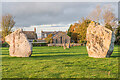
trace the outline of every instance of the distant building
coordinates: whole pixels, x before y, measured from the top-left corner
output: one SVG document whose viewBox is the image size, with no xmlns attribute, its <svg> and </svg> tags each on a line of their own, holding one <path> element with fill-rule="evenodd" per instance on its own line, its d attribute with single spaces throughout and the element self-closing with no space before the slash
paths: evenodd
<svg viewBox="0 0 120 80">
<path fill-rule="evenodd" d="M 56 35 L 54 34 L 58 33 L 56 31 L 52 32 L 45 31 L 41 31 L 41 39 L 47 38 L 46 37 L 50 34 Z"/>
<path fill-rule="evenodd" d="M 59 32 L 55 34 L 52 38 L 52 43 L 57 44 L 70 43 L 71 41 L 71 37 L 68 36 L 66 32 L 59 31 Z"/>
<path fill-rule="evenodd" d="M 24 35 L 25 33 L 27 37 L 28 38 L 29 42 L 33 42 L 32 41 L 37 39 L 36 27 L 35 29 L 34 27 L 34 31 L 23 31 Z"/>
<path fill-rule="evenodd" d="M 71 36 L 70 38 L 67 34 L 67 32 L 58 31 L 50 32 L 45 31 L 47 32 L 43 31 L 41 31 L 41 39 L 44 40 L 45 40 L 46 37 L 50 34 L 54 35 L 52 37 L 52 42 L 53 44 L 57 44 L 70 43 L 71 41 Z"/>
</svg>

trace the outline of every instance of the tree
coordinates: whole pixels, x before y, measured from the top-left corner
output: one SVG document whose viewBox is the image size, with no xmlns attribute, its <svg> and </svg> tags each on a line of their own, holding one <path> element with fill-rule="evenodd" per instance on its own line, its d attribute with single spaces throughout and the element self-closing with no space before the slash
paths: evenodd
<svg viewBox="0 0 120 80">
<path fill-rule="evenodd" d="M 74 31 L 71 35 L 71 38 L 76 44 L 78 39 L 77 36 L 78 34 L 75 32 Z"/>
<path fill-rule="evenodd" d="M 77 43 L 78 37 L 77 39 L 77 34 L 76 30 L 79 24 L 80 23 L 75 23 L 71 26 L 70 27 L 69 31 L 71 35 L 72 36 L 70 36 L 72 40 L 72 42 L 73 42 Z"/>
<path fill-rule="evenodd" d="M 86 36 L 87 28 L 89 24 L 91 21 L 92 20 L 82 18 L 82 21 L 79 21 L 79 23 L 74 23 L 73 26 L 72 24 L 68 30 L 69 33 L 72 40 L 76 43 L 80 42 L 78 43 L 84 43 L 86 40 Z"/>
<path fill-rule="evenodd" d="M 97 23 L 101 23 L 107 28 L 113 31 L 114 30 L 113 27 L 116 27 L 117 22 L 116 24 L 116 18 L 114 12 L 112 7 L 111 9 L 111 5 L 106 5 L 102 7 L 100 7 L 99 5 L 97 6 L 96 7 L 91 13 L 88 17 L 89 19 L 96 22 L 97 20 Z"/>
<path fill-rule="evenodd" d="M 77 42 L 77 33 L 75 31 L 77 24 L 77 23 L 72 24 L 74 25 L 71 24 L 67 32 L 67 35 L 70 36 L 73 42 Z"/>
<path fill-rule="evenodd" d="M 101 14 L 102 10 L 100 7 L 100 5 L 97 5 L 95 9 L 92 11 L 88 17 L 89 19 L 93 21 L 97 21 L 97 23 L 100 23 L 101 18 Z"/>
<path fill-rule="evenodd" d="M 103 11 L 102 16 L 104 23 L 105 24 L 113 24 L 111 23 L 115 21 L 113 20 L 117 19 L 115 17 L 115 13 L 114 15 L 113 10 L 110 5 L 107 5 L 103 7 Z"/>
<path fill-rule="evenodd" d="M 113 29 L 111 25 L 107 23 L 106 22 L 105 27 L 113 31 Z"/>
<path fill-rule="evenodd" d="M 14 17 L 12 15 L 8 14 L 4 16 L 2 16 L 1 28 L 2 30 L 2 37 L 4 40 L 5 36 L 6 36 L 11 33 L 11 31 L 15 24 Z"/>
<path fill-rule="evenodd" d="M 70 31 L 72 26 L 74 25 L 71 24 L 67 32 L 67 35 L 71 37 L 72 32 Z"/>
<path fill-rule="evenodd" d="M 45 39 L 47 43 L 52 43 L 52 38 L 50 38 L 54 35 L 53 34 L 49 34 Z"/>
<path fill-rule="evenodd" d="M 120 45 L 120 22 L 119 20 L 119 24 L 116 30 L 115 36 L 116 34 L 116 39 L 115 44 L 116 44 Z"/>
<path fill-rule="evenodd" d="M 116 27 L 117 22 L 116 24 L 116 18 L 114 12 L 113 14 L 113 10 L 110 5 L 107 5 L 103 7 L 103 14 L 102 12 L 103 23 L 105 26 L 107 28 L 113 31 L 114 30 L 113 27 Z"/>
<path fill-rule="evenodd" d="M 81 43 L 85 43 L 86 42 L 86 38 L 87 28 L 88 27 L 90 22 L 91 22 L 91 20 L 82 18 L 82 21 L 78 28 L 77 27 L 76 31 L 78 34 L 78 39 L 79 41 L 77 42 Z"/>
</svg>

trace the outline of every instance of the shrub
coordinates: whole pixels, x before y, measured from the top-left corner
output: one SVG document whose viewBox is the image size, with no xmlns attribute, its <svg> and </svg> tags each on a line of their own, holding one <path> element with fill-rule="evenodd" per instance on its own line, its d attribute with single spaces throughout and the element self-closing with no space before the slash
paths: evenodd
<svg viewBox="0 0 120 80">
<path fill-rule="evenodd" d="M 47 46 L 47 43 L 32 43 L 33 46 Z"/>
<path fill-rule="evenodd" d="M 37 40 L 33 40 L 33 42 L 37 42 Z"/>
<path fill-rule="evenodd" d="M 9 44 L 7 42 L 3 42 L 5 43 L 2 43 L 2 47 L 9 47 Z"/>
<path fill-rule="evenodd" d="M 79 44 L 80 43 L 86 44 L 88 42 L 86 41 L 79 40 Z"/>
</svg>

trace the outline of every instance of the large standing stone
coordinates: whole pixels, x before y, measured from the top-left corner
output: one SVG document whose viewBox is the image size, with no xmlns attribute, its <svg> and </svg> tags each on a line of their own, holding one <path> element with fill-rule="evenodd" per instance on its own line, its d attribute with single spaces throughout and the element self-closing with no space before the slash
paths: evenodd
<svg viewBox="0 0 120 80">
<path fill-rule="evenodd" d="M 114 47 L 115 36 L 113 32 L 110 30 L 100 25 L 97 25 L 93 22 L 92 21 L 87 29 L 86 40 L 87 38 L 87 45 L 86 45 L 89 57 L 99 58 L 110 57 L 111 53 L 112 54 Z"/>
<path fill-rule="evenodd" d="M 23 57 L 30 57 L 32 53 L 32 46 L 30 42 L 29 44 L 29 40 L 28 42 L 26 35 L 23 33 L 22 29 L 19 29 L 14 32 L 5 37 L 5 41 L 10 45 L 9 52 L 10 56 Z"/>
</svg>

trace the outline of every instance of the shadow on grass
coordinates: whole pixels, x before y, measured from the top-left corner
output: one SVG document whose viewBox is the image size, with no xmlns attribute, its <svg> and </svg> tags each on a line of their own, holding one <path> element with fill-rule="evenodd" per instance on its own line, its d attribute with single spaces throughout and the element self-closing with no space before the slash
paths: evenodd
<svg viewBox="0 0 120 80">
<path fill-rule="evenodd" d="M 55 54 L 64 53 L 62 54 L 67 53 L 77 53 L 75 52 L 46 52 L 48 53 L 44 52 L 36 52 L 34 53 L 33 51 L 33 54 Z"/>
<path fill-rule="evenodd" d="M 0 54 L 1 55 L 10 55 L 8 54 Z"/>
<path fill-rule="evenodd" d="M 51 57 L 59 57 L 57 58 L 61 57 L 65 57 L 78 56 L 89 56 L 86 54 L 74 54 L 72 55 L 68 54 L 65 54 L 61 55 L 48 55 L 44 56 L 46 55 L 42 56 L 43 55 L 39 56 L 35 55 L 37 56 L 31 56 L 31 58 L 39 58 L 42 57 L 40 58 L 46 57 L 50 58 Z"/>
<path fill-rule="evenodd" d="M 120 57 L 120 51 L 113 51 L 115 52 L 119 52 L 117 53 L 113 53 L 113 55 L 111 56 L 109 56 L 113 58 Z"/>
<path fill-rule="evenodd" d="M 120 53 L 120 51 L 113 51 L 116 52 Z"/>
<path fill-rule="evenodd" d="M 120 53 L 118 53 L 115 55 L 109 56 L 113 58 L 120 57 Z"/>
<path fill-rule="evenodd" d="M 9 57 L 5 57 L 1 59 L 4 59 L 13 60 L 17 58 L 18 60 L 22 60 L 20 59 L 25 60 L 23 59 L 27 60 L 26 59 L 32 60 L 33 59 L 45 60 L 48 59 L 46 60 L 51 59 L 63 58 L 72 57 L 81 57 L 85 56 L 84 57 L 89 55 L 87 54 L 63 54 L 61 55 L 31 55 L 31 57 L 11 57 L 13 58 Z"/>
</svg>

